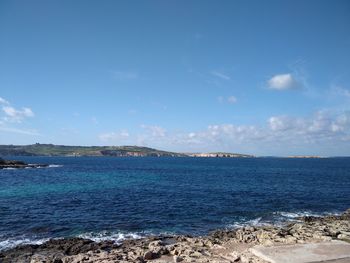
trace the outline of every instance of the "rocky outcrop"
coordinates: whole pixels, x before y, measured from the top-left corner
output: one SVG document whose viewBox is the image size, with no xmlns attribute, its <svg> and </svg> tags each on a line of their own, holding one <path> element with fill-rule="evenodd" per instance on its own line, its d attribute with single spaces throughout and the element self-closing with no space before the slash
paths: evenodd
<svg viewBox="0 0 350 263">
<path fill-rule="evenodd" d="M 14 169 L 23 168 L 39 168 L 46 167 L 49 165 L 45 164 L 28 164 L 22 161 L 10 160 L 4 160 L 0 158 L 0 169 L 11 168 L 16 168 Z"/>
<path fill-rule="evenodd" d="M 265 263 L 251 253 L 249 248 L 255 245 L 274 246 L 285 244 L 290 244 L 312 242 L 322 242 L 332 240 L 342 240 L 350 242 L 350 209 L 343 214 L 336 216 L 328 216 L 320 218 L 312 217 L 305 217 L 296 222 L 280 227 L 275 226 L 247 227 L 229 230 L 218 230 L 204 237 L 178 236 L 166 236 L 150 237 L 142 239 L 128 240 L 119 245 L 109 241 L 98 243 L 86 239 L 74 238 L 48 241 L 42 245 L 29 245 L 16 248 L 0 253 L 0 262 L 47 263 L 72 263 L 93 262 L 104 263 L 117 262 L 121 263 L 132 262 L 145 262 L 164 263 L 168 262 L 229 263 L 235 262 L 248 263 Z"/>
</svg>

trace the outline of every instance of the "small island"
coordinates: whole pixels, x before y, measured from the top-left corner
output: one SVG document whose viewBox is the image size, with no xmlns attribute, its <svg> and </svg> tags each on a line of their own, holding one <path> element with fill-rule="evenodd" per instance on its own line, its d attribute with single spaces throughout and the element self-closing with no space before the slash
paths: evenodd
<svg viewBox="0 0 350 263">
<path fill-rule="evenodd" d="M 0 159 L 0 169 L 7 169 L 11 168 L 15 169 L 32 168 L 40 168 L 47 167 L 50 165 L 46 164 L 28 164 L 22 161 L 12 160 L 5 160 L 1 158 Z"/>
</svg>

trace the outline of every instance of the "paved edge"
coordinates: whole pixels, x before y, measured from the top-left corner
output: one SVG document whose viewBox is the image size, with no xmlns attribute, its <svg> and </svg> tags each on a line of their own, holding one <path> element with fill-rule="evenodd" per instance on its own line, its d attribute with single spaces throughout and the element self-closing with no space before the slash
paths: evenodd
<svg viewBox="0 0 350 263">
<path fill-rule="evenodd" d="M 281 247 L 283 248 L 299 246 L 314 244 L 332 244 L 336 245 L 337 244 L 341 244 L 339 245 L 345 244 L 349 245 L 349 243 L 347 242 L 342 241 L 338 240 L 333 240 L 329 242 L 312 243 L 294 244 L 287 245 L 275 246 L 267 247 L 260 245 L 255 246 L 249 249 L 251 253 L 252 253 L 259 258 L 271 263 L 279 263 L 279 261 L 276 261 L 270 258 L 270 256 L 266 255 L 262 252 L 254 248 L 276 248 Z M 341 255 L 337 258 L 333 258 L 325 260 L 318 260 L 306 261 L 309 263 L 315 263 L 319 262 L 330 263 L 350 263 L 350 257 L 345 256 Z"/>
</svg>

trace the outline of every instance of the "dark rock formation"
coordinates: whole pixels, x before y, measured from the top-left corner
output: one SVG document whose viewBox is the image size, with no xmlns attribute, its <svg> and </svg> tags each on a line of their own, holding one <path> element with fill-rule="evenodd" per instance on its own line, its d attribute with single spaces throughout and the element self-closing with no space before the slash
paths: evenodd
<svg viewBox="0 0 350 263">
<path fill-rule="evenodd" d="M 0 159 L 0 169 L 9 168 L 37 168 L 46 167 L 49 165 L 45 164 L 26 164 L 26 163 L 22 161 L 10 160 L 5 160 L 1 158 Z"/>
<path fill-rule="evenodd" d="M 61 258 L 65 256 L 69 256 L 76 255 L 80 253 L 85 253 L 89 251 L 102 250 L 107 251 L 119 247 L 111 241 L 106 241 L 102 243 L 97 243 L 91 240 L 79 238 L 69 238 L 63 239 L 51 240 L 41 245 L 25 245 L 14 248 L 2 253 L 0 251 L 0 262 L 30 262 L 33 255 L 39 255 L 43 258 L 49 259 L 49 262 L 62 262 Z"/>
</svg>

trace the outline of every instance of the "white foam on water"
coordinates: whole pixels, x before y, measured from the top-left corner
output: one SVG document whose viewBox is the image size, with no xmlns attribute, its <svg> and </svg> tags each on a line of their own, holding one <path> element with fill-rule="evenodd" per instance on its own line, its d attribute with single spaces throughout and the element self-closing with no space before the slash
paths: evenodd
<svg viewBox="0 0 350 263">
<path fill-rule="evenodd" d="M 304 211 L 302 212 L 275 212 L 274 215 L 281 216 L 286 218 L 293 219 L 306 216 L 320 216 L 322 215 L 313 213 L 305 211 Z"/>
<path fill-rule="evenodd" d="M 294 222 L 299 221 L 299 218 L 309 216 L 317 217 L 321 217 L 329 215 L 341 215 L 341 213 L 332 211 L 333 212 L 327 212 L 317 213 L 309 211 L 299 211 L 293 212 L 277 211 L 272 214 L 272 216 L 267 219 L 262 219 L 264 218 L 260 217 L 254 219 L 243 221 L 242 220 L 227 225 L 227 228 L 235 229 L 250 226 L 265 226 L 267 225 L 282 226 L 287 222 Z"/>
<path fill-rule="evenodd" d="M 49 238 L 41 239 L 34 239 L 23 237 L 19 237 L 17 238 L 11 238 L 4 240 L 0 241 L 0 251 L 2 250 L 6 250 L 21 245 L 26 245 L 30 244 L 35 245 L 39 245 L 49 240 Z"/>
<path fill-rule="evenodd" d="M 47 167 L 52 168 L 56 168 L 61 167 L 64 165 L 51 164 Z"/>
<path fill-rule="evenodd" d="M 109 241 L 113 241 L 116 243 L 120 243 L 125 240 L 132 239 L 139 239 L 147 236 L 152 234 L 149 232 L 137 232 L 133 233 L 133 232 L 128 233 L 116 232 L 103 231 L 99 232 L 94 232 L 84 233 L 77 236 L 79 237 L 92 240 L 96 242 Z"/>
<path fill-rule="evenodd" d="M 290 212 L 276 211 L 278 212 L 274 212 L 273 214 L 278 217 L 282 217 L 291 220 L 289 221 L 293 221 L 301 217 L 311 216 L 316 217 L 320 217 L 330 215 L 339 215 L 342 213 L 332 212 L 327 212 L 317 213 L 309 211 L 304 211 Z"/>
<path fill-rule="evenodd" d="M 268 224 L 266 222 L 262 222 L 262 218 L 260 217 L 250 220 L 237 222 L 236 222 L 227 226 L 229 228 L 240 228 L 250 226 L 260 226 Z"/>
<path fill-rule="evenodd" d="M 61 167 L 64 165 L 51 164 L 47 166 L 45 166 L 39 167 L 41 166 L 35 168 L 39 169 L 52 168 L 56 168 Z"/>
<path fill-rule="evenodd" d="M 78 237 L 91 240 L 96 242 L 109 241 L 113 241 L 117 244 L 120 244 L 122 241 L 132 239 L 139 239 L 151 235 L 151 232 L 136 232 L 138 233 L 116 232 L 102 231 L 100 232 L 90 232 L 81 234 L 76 237 Z M 0 251 L 10 249 L 22 245 L 39 245 L 45 242 L 50 240 L 50 238 L 44 238 L 40 239 L 36 238 L 31 238 L 23 236 L 17 237 L 12 237 L 2 241 L 0 236 Z"/>
<path fill-rule="evenodd" d="M 102 231 L 100 232 L 90 232 L 81 234 L 76 237 L 78 237 L 91 240 L 97 242 L 108 241 L 112 241 L 117 244 L 121 243 L 125 240 L 138 239 L 153 235 L 152 231 L 134 232 L 118 232 Z M 52 239 L 61 239 L 59 238 L 30 238 L 25 236 L 13 237 L 3 240 L 1 239 L 4 238 L 0 236 L 0 251 L 10 249 L 22 245 L 39 245 L 44 243 Z M 155 235 L 170 235 L 170 233 L 161 233 Z"/>
<path fill-rule="evenodd" d="M 51 165 L 40 167 L 41 166 L 37 167 L 24 167 L 24 169 L 32 169 L 34 168 L 38 169 L 53 168 L 58 168 L 63 166 L 64 165 L 53 164 L 49 164 Z M 5 170 L 12 170 L 23 169 L 23 168 L 7 167 L 2 169 Z M 35 164 L 28 164 L 31 165 L 37 165 Z"/>
</svg>

